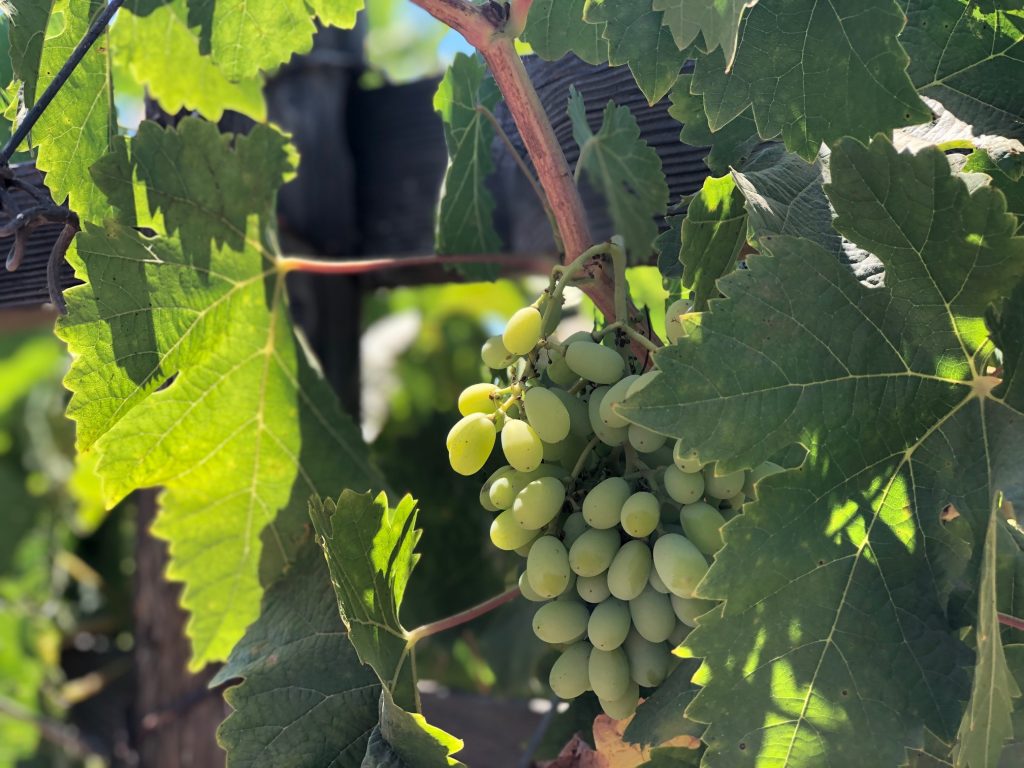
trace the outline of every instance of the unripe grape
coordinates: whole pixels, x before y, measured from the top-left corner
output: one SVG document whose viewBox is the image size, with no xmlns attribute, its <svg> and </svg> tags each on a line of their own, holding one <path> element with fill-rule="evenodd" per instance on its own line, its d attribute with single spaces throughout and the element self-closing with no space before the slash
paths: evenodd
<svg viewBox="0 0 1024 768">
<path fill-rule="evenodd" d="M 652 370 L 638 376 L 631 384 L 626 393 L 626 398 L 628 399 L 644 389 L 656 379 L 661 374 L 661 370 Z"/>
<path fill-rule="evenodd" d="M 757 496 L 756 490 L 758 483 L 766 477 L 786 471 L 782 466 L 770 461 L 765 461 L 747 473 L 743 490 L 745 494 L 748 498 L 753 499 Z"/>
<path fill-rule="evenodd" d="M 592 432 L 586 403 L 560 389 L 551 389 L 550 391 L 560 400 L 569 415 L 571 434 L 581 438 L 588 438 Z"/>
<path fill-rule="evenodd" d="M 497 410 L 498 404 L 492 396 L 499 390 L 496 385 L 488 383 L 477 383 L 469 386 L 462 391 L 458 399 L 458 408 L 463 417 L 474 413 L 490 414 Z"/>
<path fill-rule="evenodd" d="M 591 429 L 603 443 L 612 447 L 620 445 L 625 441 L 628 433 L 628 427 L 613 428 L 606 425 L 600 418 L 600 404 L 608 391 L 608 387 L 599 387 L 592 392 L 588 404 L 588 415 Z"/>
<path fill-rule="evenodd" d="M 689 598 L 672 595 L 670 598 L 673 611 L 680 622 L 689 627 L 697 627 L 697 618 L 707 613 L 716 606 L 716 602 L 695 598 Z"/>
<path fill-rule="evenodd" d="M 636 375 L 630 375 L 625 377 L 611 387 L 602 399 L 599 410 L 599 416 L 606 425 L 613 428 L 619 428 L 628 426 L 629 422 L 613 411 L 613 406 L 623 401 L 631 385 L 640 378 Z"/>
<path fill-rule="evenodd" d="M 661 536 L 655 543 L 653 551 L 654 566 L 663 582 L 672 594 L 682 597 L 692 597 L 696 587 L 706 573 L 709 567 L 704 557 L 696 546 L 681 534 L 670 533 Z"/>
<path fill-rule="evenodd" d="M 670 343 L 675 344 L 683 335 L 684 330 L 681 320 L 681 316 L 688 313 L 692 310 L 692 302 L 687 299 L 680 299 L 673 302 L 666 310 L 666 334 Z"/>
<path fill-rule="evenodd" d="M 542 330 L 542 316 L 538 309 L 532 306 L 523 308 L 514 313 L 508 322 L 502 336 L 502 341 L 506 349 L 510 352 L 517 355 L 527 355 L 532 351 L 540 339 Z"/>
<path fill-rule="evenodd" d="M 651 550 L 645 542 L 634 539 L 624 544 L 616 554 L 608 570 L 608 585 L 612 595 L 621 600 L 632 600 L 640 594 L 648 583 L 652 560 Z"/>
<path fill-rule="evenodd" d="M 565 547 L 571 547 L 578 537 L 584 533 L 588 528 L 584 519 L 580 512 L 574 512 L 566 518 L 562 528 Z"/>
<path fill-rule="evenodd" d="M 569 561 L 572 571 L 581 576 L 597 576 L 609 568 L 620 546 L 619 534 L 615 529 L 605 530 L 590 529 L 581 534 L 573 543 L 569 552 Z"/>
<path fill-rule="evenodd" d="M 644 538 L 651 534 L 656 528 L 660 519 L 660 503 L 656 496 L 648 492 L 642 491 L 633 494 L 623 503 L 621 510 L 621 526 L 626 533 L 635 538 Z"/>
<path fill-rule="evenodd" d="M 685 450 L 682 440 L 678 440 L 675 445 L 673 451 L 673 458 L 674 462 L 679 469 L 686 473 L 691 473 L 700 472 L 704 465 L 699 459 L 697 455 L 696 449 Z"/>
<path fill-rule="evenodd" d="M 625 364 L 621 355 L 615 350 L 609 347 L 603 346 L 592 341 L 576 341 L 568 345 L 565 355 L 566 363 L 572 371 L 583 378 L 598 384 L 612 384 L 618 381 L 623 375 L 625 371 Z"/>
<path fill-rule="evenodd" d="M 493 544 L 499 549 L 506 551 L 512 551 L 530 543 L 537 535 L 537 531 L 524 530 L 514 518 L 512 510 L 506 510 L 497 515 L 492 521 L 490 528 L 490 537 Z"/>
<path fill-rule="evenodd" d="M 541 641 L 554 645 L 571 643 L 585 637 L 589 616 L 589 612 L 584 604 L 576 600 L 555 600 L 540 607 L 533 616 L 533 632 Z"/>
<path fill-rule="evenodd" d="M 635 714 L 639 699 L 639 687 L 635 682 L 630 681 L 627 687 L 627 691 L 620 698 L 613 700 L 598 697 L 599 703 L 604 713 L 613 720 L 622 720 Z"/>
<path fill-rule="evenodd" d="M 620 647 L 610 651 L 601 650 L 595 647 L 590 653 L 589 666 L 589 676 L 591 685 L 595 693 L 600 698 L 614 701 L 624 696 L 629 691 L 630 675 L 629 664 L 625 653 Z"/>
<path fill-rule="evenodd" d="M 582 506 L 582 513 L 585 520 L 591 527 L 599 529 L 611 529 L 620 523 L 622 507 L 630 495 L 630 488 L 626 480 L 621 477 L 609 477 L 599 483 L 591 489 L 584 499 Z"/>
<path fill-rule="evenodd" d="M 664 487 L 670 497 L 681 504 L 690 504 L 699 500 L 703 494 L 705 486 L 703 474 L 699 472 L 693 473 L 686 473 L 673 464 L 666 468 L 663 478 Z"/>
<path fill-rule="evenodd" d="M 589 577 L 578 577 L 576 584 L 577 591 L 580 597 L 589 604 L 601 604 L 610 597 L 610 592 L 607 585 L 607 579 L 605 574 L 598 574 L 600 575 Z"/>
<path fill-rule="evenodd" d="M 474 413 L 464 417 L 454 426 L 449 434 L 448 443 L 449 460 L 452 467 L 457 473 L 467 476 L 474 474 L 482 468 L 488 459 L 496 439 L 494 423 L 483 414 Z"/>
<path fill-rule="evenodd" d="M 525 599 L 532 602 L 546 602 L 547 599 L 537 594 L 529 584 L 529 581 L 524 570 L 520 575 L 518 582 L 520 592 Z"/>
<path fill-rule="evenodd" d="M 481 357 L 486 367 L 493 370 L 498 370 L 505 369 L 513 363 L 515 358 L 504 345 L 501 336 L 492 336 L 485 341 L 481 349 Z"/>
<path fill-rule="evenodd" d="M 652 588 L 658 592 L 664 594 L 668 594 L 669 592 L 668 588 L 661 579 L 657 572 L 656 568 L 652 568 L 649 578 L 649 583 Z"/>
<path fill-rule="evenodd" d="M 551 391 L 541 387 L 532 387 L 525 393 L 524 400 L 527 419 L 543 442 L 558 443 L 562 441 L 568 436 L 570 429 L 570 414 L 560 399 Z"/>
<path fill-rule="evenodd" d="M 565 441 L 554 443 L 542 442 L 543 461 L 551 463 L 561 462 L 564 457 L 568 443 Z"/>
<path fill-rule="evenodd" d="M 663 446 L 667 440 L 666 436 L 658 433 L 636 424 L 630 424 L 628 427 L 628 439 L 630 443 L 638 452 L 646 454 L 654 452 Z"/>
<path fill-rule="evenodd" d="M 738 512 L 746 502 L 747 498 L 744 492 L 741 492 L 729 499 L 725 500 L 729 509 Z"/>
<path fill-rule="evenodd" d="M 669 638 L 668 642 L 670 649 L 675 649 L 686 640 L 692 628 L 682 622 L 678 622 Z M 673 656 L 673 658 L 679 658 L 674 656 Z"/>
<path fill-rule="evenodd" d="M 610 651 L 619 647 L 624 641 L 629 631 L 631 624 L 630 610 L 626 602 L 611 598 L 598 604 L 590 615 L 587 627 L 587 635 L 590 642 L 595 648 L 605 651 Z"/>
<path fill-rule="evenodd" d="M 668 675 L 671 658 L 671 650 L 664 642 L 654 643 L 645 639 L 638 632 L 634 631 L 629 634 L 624 644 L 624 650 L 628 660 L 633 681 L 645 687 L 654 687 L 660 685 Z"/>
<path fill-rule="evenodd" d="M 547 525 L 558 515 L 565 500 L 565 487 L 558 479 L 551 477 L 542 477 L 527 484 L 518 494 L 512 508 L 513 515 L 521 527 L 530 530 L 537 530 Z"/>
<path fill-rule="evenodd" d="M 552 382 L 563 389 L 568 389 L 576 382 L 579 377 L 569 368 L 565 361 L 564 355 L 557 349 L 552 348 L 548 350 L 549 362 L 545 371 Z"/>
<path fill-rule="evenodd" d="M 710 496 L 721 499 L 729 499 L 742 491 L 746 479 L 743 471 L 739 470 L 717 477 L 714 472 L 715 465 L 708 465 L 703 471 L 705 486 L 705 492 Z"/>
<path fill-rule="evenodd" d="M 528 474 L 520 472 L 508 466 L 511 471 L 505 473 L 492 482 L 489 492 L 490 502 L 499 509 L 509 509 L 513 506 L 516 496 L 530 481 Z"/>
<path fill-rule="evenodd" d="M 645 639 L 653 643 L 661 643 L 667 640 L 676 625 L 676 617 L 668 595 L 659 593 L 648 585 L 641 594 L 629 602 L 629 609 L 633 625 L 638 633 Z"/>
<path fill-rule="evenodd" d="M 563 593 L 568 585 L 571 573 L 567 553 L 561 541 L 552 536 L 546 535 L 536 540 L 531 548 L 527 560 L 527 576 L 535 592 L 544 597 L 553 598 Z"/>
<path fill-rule="evenodd" d="M 511 467 L 506 465 L 495 471 L 485 482 L 482 486 L 479 496 L 481 506 L 488 511 L 492 512 L 496 512 L 502 509 L 491 500 L 491 489 L 496 481 L 505 477 L 510 473 L 516 471 Z"/>
<path fill-rule="evenodd" d="M 683 506 L 680 512 L 680 521 L 685 535 L 703 553 L 710 556 L 716 553 L 722 546 L 721 526 L 726 522 L 718 510 L 703 501 Z"/>
<path fill-rule="evenodd" d="M 521 472 L 529 472 L 540 466 L 543 458 L 543 447 L 539 437 L 531 426 L 523 421 L 511 420 L 506 425 L 501 434 L 502 449 L 508 463 Z"/>
<path fill-rule="evenodd" d="M 587 641 L 581 641 L 573 644 L 564 650 L 552 667 L 549 676 L 549 684 L 553 692 L 562 699 L 574 699 L 590 689 L 589 674 L 589 659 L 592 648 Z"/>
</svg>

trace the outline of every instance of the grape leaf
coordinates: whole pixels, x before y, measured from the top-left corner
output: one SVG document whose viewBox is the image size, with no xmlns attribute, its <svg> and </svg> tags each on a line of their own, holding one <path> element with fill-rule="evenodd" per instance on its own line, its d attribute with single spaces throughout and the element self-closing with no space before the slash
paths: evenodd
<svg viewBox="0 0 1024 768">
<path fill-rule="evenodd" d="M 658 233 L 655 217 L 663 216 L 666 210 L 669 192 L 659 156 L 640 136 L 640 131 L 635 118 L 628 108 L 609 101 L 605 108 L 600 129 L 595 135 L 587 122 L 584 97 L 571 85 L 568 107 L 575 140 L 581 149 L 575 174 L 578 180 L 581 171 L 586 172 L 588 180 L 601 192 L 607 203 L 616 232 L 624 237 L 627 249 L 634 259 L 643 259 L 652 252 L 654 240 Z"/>
<path fill-rule="evenodd" d="M 450 755 L 463 748 L 463 742 L 440 729 L 430 725 L 420 714 L 406 712 L 395 703 L 386 687 L 381 694 L 380 722 L 371 735 L 362 768 L 444 768 L 448 766 L 466 767 Z"/>
<path fill-rule="evenodd" d="M 210 684 L 216 686 L 235 680 L 242 681 L 227 690 L 224 697 L 234 711 L 218 728 L 218 739 L 227 752 L 232 768 L 274 768 L 286 764 L 295 768 L 360 768 L 371 732 L 377 725 L 381 685 L 372 671 L 360 663 L 337 612 L 337 605 L 320 548 L 309 539 L 297 554 L 294 568 L 265 592 L 259 618 L 252 624 Z"/>
<path fill-rule="evenodd" d="M 546 60 L 556 60 L 571 52 L 588 63 L 597 65 L 606 62 L 608 58 L 608 43 L 602 36 L 605 25 L 587 22 L 583 19 L 585 0 L 534 0 L 529 10 L 526 26 L 521 36 L 523 40 L 531 45 L 535 53 Z"/>
<path fill-rule="evenodd" d="M 668 111 L 669 116 L 681 123 L 680 141 L 691 146 L 708 146 L 710 150 L 704 161 L 713 175 L 723 175 L 733 168 L 741 167 L 761 141 L 749 109 L 716 131 L 711 131 L 701 96 L 690 94 L 693 74 L 681 74 L 669 94 L 671 105 Z"/>
<path fill-rule="evenodd" d="M 677 48 L 669 28 L 662 26 L 662 14 L 651 9 L 651 0 L 633 0 L 629 3 L 618 0 L 587 0 L 584 17 L 587 22 L 604 24 L 603 38 L 608 41 L 608 60 L 611 65 L 628 64 L 637 84 L 650 104 L 654 104 L 667 94 L 676 80 L 687 58 L 686 53 Z"/>
<path fill-rule="evenodd" d="M 705 310 L 709 299 L 717 296 L 716 280 L 735 268 L 737 257 L 746 241 L 747 217 L 744 207 L 744 197 L 738 190 L 732 176 L 706 177 L 701 189 L 690 202 L 682 225 L 679 257 L 683 267 L 682 285 L 694 292 L 694 306 L 697 311 Z"/>
<path fill-rule="evenodd" d="M 725 298 L 711 312 L 686 318 L 687 339 L 654 355 L 663 375 L 621 407 L 630 420 L 675 436 L 726 471 L 755 465 L 796 440 L 809 451 L 803 466 L 761 481 L 758 498 L 724 528 L 725 544 L 698 593 L 727 602 L 703 619 L 685 645 L 705 661 L 694 681 L 703 686 L 687 714 L 708 723 L 706 765 L 860 766 L 865 742 L 871 744 L 874 765 L 901 765 L 905 747 L 920 747 L 922 725 L 948 742 L 956 735 L 967 693 L 966 650 L 950 629 L 945 607 L 954 584 L 977 579 L 964 539 L 979 553 L 994 495 L 1001 488 L 1015 504 L 1022 499 L 1019 453 L 1024 447 L 1024 397 L 1015 380 L 1024 323 L 1024 291 L 1005 301 L 1024 274 L 1024 239 L 1012 237 L 1017 222 L 1005 213 L 1003 197 L 985 185 L 969 193 L 938 150 L 899 155 L 883 137 L 866 146 L 844 139 L 833 153 L 830 193 L 840 233 L 883 258 L 887 270 L 885 288 L 865 289 L 832 255 L 804 239 L 765 238 L 769 255 L 750 257 L 749 266 L 718 281 Z M 1003 384 L 985 376 L 985 308 L 1000 300 L 1003 313 L 990 321 L 1005 355 Z M 960 514 L 954 523 L 942 523 L 940 512 L 952 503 Z"/>
<path fill-rule="evenodd" d="M 697 61 L 692 91 L 702 95 L 711 130 L 719 130 L 751 107 L 760 136 L 767 139 L 781 133 L 787 148 L 812 161 L 817 155 L 821 144 L 848 135 L 865 141 L 877 132 L 929 120 L 931 115 L 916 93 L 906 72 L 907 56 L 897 40 L 905 19 L 894 0 L 761 0 L 744 16 L 733 68 L 728 74 L 710 60 Z"/>
<path fill-rule="evenodd" d="M 502 241 L 493 227 L 494 199 L 484 183 L 494 168 L 491 154 L 491 146 L 495 136 L 494 127 L 478 107 L 491 111 L 499 98 L 499 92 L 491 79 L 486 77 L 486 66 L 479 57 L 458 53 L 438 87 L 433 103 L 444 124 L 449 160 L 440 196 L 435 237 L 435 248 L 439 254 L 467 254 L 496 252 L 502 248 Z M 459 270 L 473 279 L 493 279 L 499 273 L 495 265 L 462 265 Z"/>
<path fill-rule="evenodd" d="M 182 110 L 196 111 L 213 122 L 219 121 L 225 110 L 231 110 L 248 116 L 259 122 L 266 121 L 266 106 L 262 92 L 262 79 L 257 75 L 234 83 L 226 77 L 209 56 L 202 53 L 199 31 L 188 28 L 189 7 L 186 0 L 174 0 L 151 9 L 145 7 L 144 0 L 140 0 L 120 12 L 112 28 L 111 37 L 116 55 L 124 59 L 133 78 L 146 87 L 148 95 L 158 101 L 165 112 L 173 115 Z M 161 55 L 154 55 L 154 51 L 162 51 Z"/>
<path fill-rule="evenodd" d="M 658 254 L 658 268 L 663 277 L 668 280 L 681 281 L 683 273 L 683 267 L 680 256 L 681 248 L 682 225 L 686 215 L 666 216 L 667 229 L 659 235 L 655 241 L 655 249 Z"/>
<path fill-rule="evenodd" d="M 415 527 L 417 511 L 415 499 L 405 496 L 395 508 L 389 508 L 386 495 L 382 493 L 375 497 L 344 490 L 338 500 L 313 498 L 309 501 L 309 511 L 320 543 L 327 559 L 341 614 L 360 659 L 374 669 L 401 707 L 418 710 L 412 640 L 401 624 L 399 610 L 411 572 L 418 558 L 414 551 L 420 532 Z"/>
<path fill-rule="evenodd" d="M 16 14 L 8 21 L 7 30 L 10 48 L 10 55 L 14 78 L 22 82 L 24 91 L 23 96 L 25 104 L 31 105 L 35 102 L 41 59 L 47 26 L 54 0 L 34 0 L 30 2 L 19 3 Z"/>
<path fill-rule="evenodd" d="M 669 27 L 680 50 L 684 50 L 695 43 L 698 34 L 702 35 L 708 53 L 721 47 L 727 69 L 731 67 L 737 43 L 740 21 L 745 10 L 754 6 L 759 0 L 720 0 L 714 3 L 703 0 L 654 0 L 654 9 L 664 12 L 664 24 Z"/>
<path fill-rule="evenodd" d="M 993 185 L 1006 195 L 1008 210 L 1018 217 L 1019 224 L 1018 231 L 1024 227 L 1024 177 L 1016 180 L 1011 179 L 984 151 L 975 151 L 968 157 L 963 169 L 965 172 L 984 173 L 991 177 Z"/>
<path fill-rule="evenodd" d="M 623 736 L 626 741 L 646 747 L 655 747 L 685 735 L 698 741 L 705 727 L 685 718 L 684 713 L 699 689 L 690 681 L 698 665 L 692 660 L 683 660 L 661 685 L 638 707 L 634 717 L 625 729 Z"/>
<path fill-rule="evenodd" d="M 997 509 L 993 510 L 985 538 L 980 579 L 978 617 L 975 629 L 976 647 L 978 657 L 971 697 L 958 734 L 958 742 L 953 751 L 955 765 L 971 768 L 987 768 L 996 764 L 1006 742 L 1013 734 L 1011 715 L 1013 700 L 1021 695 L 1005 657 L 997 614 L 996 561 L 998 528 L 1004 523 Z"/>
<path fill-rule="evenodd" d="M 64 383 L 73 392 L 67 414 L 76 421 L 79 452 L 96 451 L 106 502 L 111 506 L 134 488 L 163 485 L 162 510 L 152 530 L 170 542 L 169 577 L 185 582 L 182 603 L 192 613 L 187 630 L 193 646 L 192 667 L 225 657 L 257 614 L 263 586 L 275 580 L 302 535 L 308 495 L 343 485 L 361 485 L 376 481 L 357 433 L 294 332 L 287 313 L 283 271 L 276 268 L 272 231 L 276 186 L 291 174 L 295 159 L 281 134 L 260 125 L 244 138 L 219 134 L 215 125 L 188 118 L 171 131 L 144 122 L 134 139 L 117 139 L 115 152 L 96 165 L 96 181 L 116 205 L 118 220 L 84 228 L 68 258 L 85 284 L 66 291 L 69 314 L 58 323 L 57 334 L 66 341 L 75 359 Z"/>
<path fill-rule="evenodd" d="M 1024 140 L 1024 93 L 1019 86 L 1024 76 L 1024 8 L 1007 6 L 976 0 L 955 0 L 943 2 L 932 0 L 901 0 L 907 15 L 907 25 L 900 38 L 911 58 L 909 73 L 914 85 L 923 95 L 934 99 L 972 129 L 975 135 L 992 134 Z M 1024 158 L 1018 155 L 1014 163 L 1016 178 L 1024 171 Z"/>
</svg>

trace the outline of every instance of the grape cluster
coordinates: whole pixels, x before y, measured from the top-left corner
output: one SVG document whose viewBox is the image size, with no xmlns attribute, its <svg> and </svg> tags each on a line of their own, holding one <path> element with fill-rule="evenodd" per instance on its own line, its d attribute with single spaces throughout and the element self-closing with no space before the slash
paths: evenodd
<svg viewBox="0 0 1024 768">
<path fill-rule="evenodd" d="M 614 406 L 647 386 L 660 372 L 632 372 L 640 366 L 617 333 L 577 333 L 560 342 L 551 333 L 560 313 L 560 296 L 547 292 L 536 304 L 514 313 L 502 335 L 487 339 L 481 353 L 485 366 L 505 376 L 468 387 L 459 398 L 460 419 L 446 439 L 451 466 L 463 476 L 481 471 L 499 437 L 506 464 L 489 476 L 480 490 L 480 504 L 495 515 L 489 531 L 493 544 L 527 559 L 518 583 L 525 599 L 541 603 L 532 620 L 535 635 L 562 652 L 550 671 L 550 687 L 560 698 L 572 699 L 592 689 L 607 714 L 618 720 L 633 713 L 642 688 L 658 687 L 679 660 L 671 652 L 714 603 L 694 597 L 694 590 L 709 568 L 709 560 L 722 545 L 720 528 L 753 494 L 756 480 L 778 468 L 773 465 L 718 475 L 680 442 L 669 444 L 665 436 L 624 420 Z M 679 317 L 691 308 L 683 299 L 668 307 L 668 339 L 674 343 L 683 332 Z"/>
</svg>

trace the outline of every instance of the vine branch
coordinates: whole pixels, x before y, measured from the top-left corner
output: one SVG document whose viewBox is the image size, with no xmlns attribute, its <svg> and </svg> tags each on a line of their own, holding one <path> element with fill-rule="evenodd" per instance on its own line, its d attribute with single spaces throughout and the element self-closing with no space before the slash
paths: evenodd
<svg viewBox="0 0 1024 768">
<path fill-rule="evenodd" d="M 997 613 L 999 624 L 1019 630 L 1024 631 L 1024 619 L 1019 618 L 1002 613 Z"/>
<path fill-rule="evenodd" d="M 517 586 L 488 600 L 459 613 L 419 627 L 407 633 L 410 646 L 424 638 L 469 622 L 509 602 L 521 594 Z"/>
<path fill-rule="evenodd" d="M 526 264 L 536 264 L 543 273 L 549 271 L 555 257 L 542 254 L 484 254 L 476 254 L 393 256 L 365 259 L 342 259 L 338 260 L 303 257 L 281 257 L 277 259 L 277 270 L 283 273 L 296 271 L 330 275 L 356 275 L 412 267 L 442 265 L 469 264 L 495 264 L 521 268 Z"/>
</svg>

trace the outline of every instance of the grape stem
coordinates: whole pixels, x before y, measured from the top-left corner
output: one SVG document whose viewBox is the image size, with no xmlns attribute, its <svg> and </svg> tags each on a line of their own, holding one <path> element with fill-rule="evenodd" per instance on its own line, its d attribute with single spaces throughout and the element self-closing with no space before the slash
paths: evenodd
<svg viewBox="0 0 1024 768">
<path fill-rule="evenodd" d="M 606 326 L 594 335 L 597 339 L 603 338 L 609 333 L 617 331 L 621 331 L 627 335 L 631 340 L 639 344 L 650 352 L 657 352 L 659 348 L 653 341 L 637 331 L 627 324 L 617 321 Z"/>
<path fill-rule="evenodd" d="M 1019 630 L 1024 631 L 1024 619 L 1019 618 L 1002 613 L 997 613 L 998 619 L 1000 624 Z"/>
<path fill-rule="evenodd" d="M 590 454 L 599 442 L 599 438 L 595 435 L 582 450 L 576 462 L 570 475 L 571 479 L 575 480 L 583 470 L 586 461 Z"/>
<path fill-rule="evenodd" d="M 467 623 L 490 612 L 520 596 L 520 588 L 516 586 L 500 594 L 466 610 L 431 623 L 426 624 L 414 629 L 407 633 L 407 641 L 410 646 L 427 637 Z"/>
<path fill-rule="evenodd" d="M 394 256 L 366 259 L 341 259 L 337 260 L 300 257 L 279 257 L 276 262 L 277 269 L 281 274 L 296 271 L 320 274 L 339 275 L 355 275 L 394 269 L 401 269 L 410 267 L 452 264 L 497 264 L 520 268 L 526 264 L 536 267 L 536 271 L 547 272 L 550 268 L 551 261 L 542 254 L 527 254 L 523 255 L 482 253 L 476 254 L 403 256 Z"/>
</svg>

